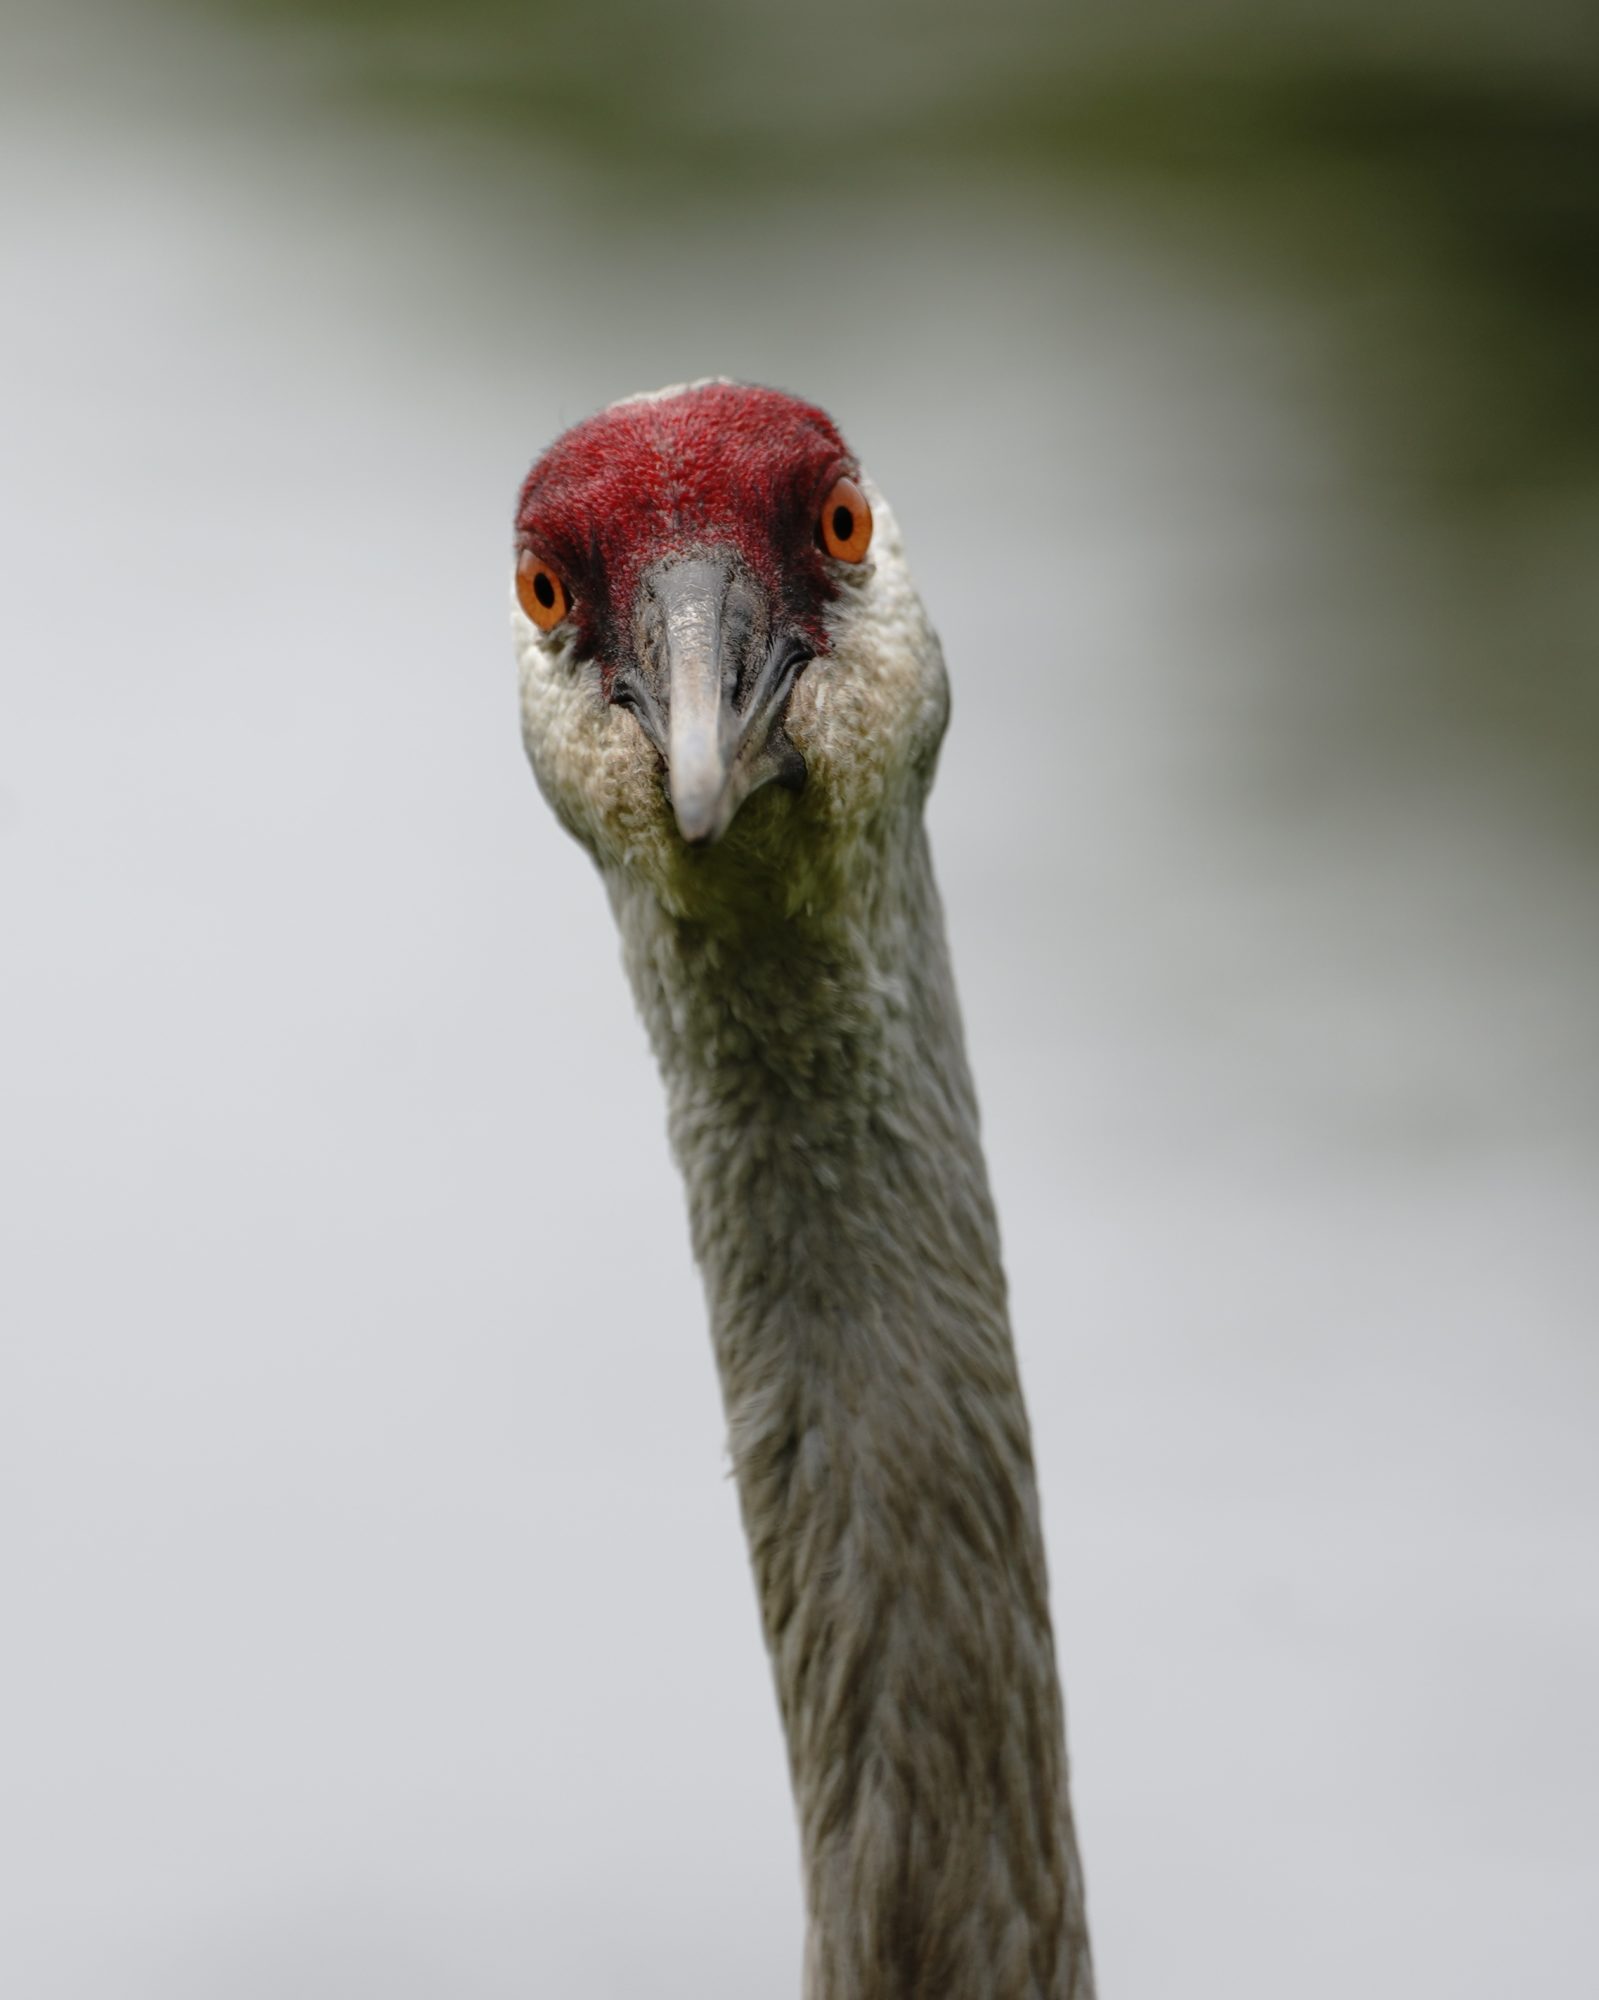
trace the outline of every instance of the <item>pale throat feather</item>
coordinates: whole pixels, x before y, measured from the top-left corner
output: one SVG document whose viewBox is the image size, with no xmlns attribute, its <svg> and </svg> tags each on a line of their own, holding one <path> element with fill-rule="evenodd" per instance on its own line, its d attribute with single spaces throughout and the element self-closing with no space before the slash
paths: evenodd
<svg viewBox="0 0 1599 2000">
<path fill-rule="evenodd" d="M 672 916 L 634 876 L 609 876 L 630 976 L 662 1070 L 727 1410 L 730 1448 L 791 1757 L 812 1926 L 807 1993 L 821 2000 L 882 2000 L 915 1992 L 968 2000 L 1052 2000 L 1091 1992 L 1030 1441 L 1010 1336 L 997 1233 L 919 801 L 907 800 L 845 905 L 766 930 Z"/>
</svg>

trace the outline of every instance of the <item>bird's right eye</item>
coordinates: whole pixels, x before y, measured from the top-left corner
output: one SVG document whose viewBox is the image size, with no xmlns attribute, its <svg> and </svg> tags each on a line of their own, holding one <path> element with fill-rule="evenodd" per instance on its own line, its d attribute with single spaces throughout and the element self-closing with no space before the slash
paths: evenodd
<svg viewBox="0 0 1599 2000">
<path fill-rule="evenodd" d="M 549 631 L 565 617 L 569 609 L 569 598 L 561 579 L 549 565 L 529 551 L 523 551 L 518 560 L 516 575 L 516 591 L 521 608 L 540 631 Z"/>
</svg>

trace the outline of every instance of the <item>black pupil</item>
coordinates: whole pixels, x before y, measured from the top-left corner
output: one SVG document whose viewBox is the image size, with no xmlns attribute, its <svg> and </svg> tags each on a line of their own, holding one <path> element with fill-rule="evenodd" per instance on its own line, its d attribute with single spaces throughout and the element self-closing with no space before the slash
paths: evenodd
<svg viewBox="0 0 1599 2000">
<path fill-rule="evenodd" d="M 548 572 L 540 571 L 534 578 L 533 586 L 534 594 L 540 605 L 547 609 L 553 608 L 556 598 L 554 583 Z"/>
<path fill-rule="evenodd" d="M 846 506 L 839 505 L 834 508 L 832 515 L 832 529 L 835 540 L 846 543 L 852 538 L 854 523 L 852 511 Z"/>
</svg>

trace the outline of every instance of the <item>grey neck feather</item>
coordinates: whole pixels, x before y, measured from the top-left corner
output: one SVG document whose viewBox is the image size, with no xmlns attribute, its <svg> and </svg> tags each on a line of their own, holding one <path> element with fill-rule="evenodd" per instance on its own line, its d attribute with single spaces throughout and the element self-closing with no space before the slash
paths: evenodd
<svg viewBox="0 0 1599 2000">
<path fill-rule="evenodd" d="M 824 915 L 685 921 L 625 870 L 608 874 L 632 982 L 668 1087 L 672 1141 L 687 1184 L 694 1248 L 704 1276 L 740 1498 L 788 1743 L 800 1825 L 809 1922 L 806 1996 L 820 2000 L 1091 2000 L 1093 1984 L 1072 1822 L 1035 1480 L 973 1093 L 920 812 L 896 816 L 854 889 Z"/>
</svg>

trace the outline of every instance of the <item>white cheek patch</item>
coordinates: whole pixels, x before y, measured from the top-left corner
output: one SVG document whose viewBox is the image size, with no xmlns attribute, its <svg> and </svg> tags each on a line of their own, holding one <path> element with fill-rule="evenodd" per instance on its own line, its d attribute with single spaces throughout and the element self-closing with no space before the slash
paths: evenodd
<svg viewBox="0 0 1599 2000">
<path fill-rule="evenodd" d="M 910 577 L 896 520 L 880 492 L 862 475 L 876 526 L 866 575 L 845 580 L 826 617 L 832 649 L 803 672 L 789 707 L 789 736 L 806 760 L 813 808 L 842 829 L 875 815 L 906 780 L 918 781 L 930 767 L 947 715 L 947 688 L 941 652 Z"/>
<path fill-rule="evenodd" d="M 513 606 L 512 621 L 519 671 L 523 739 L 537 782 L 562 824 L 604 865 L 616 865 L 659 850 L 668 837 L 670 815 L 659 779 L 658 759 L 632 714 L 604 700 L 597 666 L 577 658 L 567 634 L 541 635 L 517 604 Z"/>
</svg>

